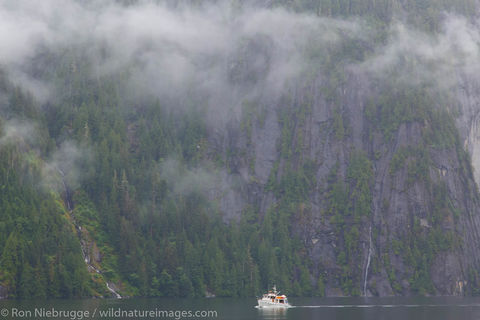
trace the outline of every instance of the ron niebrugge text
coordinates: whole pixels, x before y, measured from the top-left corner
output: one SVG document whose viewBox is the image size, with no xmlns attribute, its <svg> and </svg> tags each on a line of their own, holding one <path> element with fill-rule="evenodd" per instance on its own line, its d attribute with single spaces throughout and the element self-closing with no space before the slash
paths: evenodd
<svg viewBox="0 0 480 320">
<path fill-rule="evenodd" d="M 1 316 L 5 317 L 9 316 L 13 319 L 18 318 L 53 319 L 60 319 L 81 320 L 89 318 L 139 318 L 152 319 L 159 318 L 174 319 L 178 320 L 186 318 L 217 318 L 218 316 L 217 312 L 213 310 L 161 310 L 157 309 L 151 310 L 135 310 L 137 309 L 124 310 L 120 308 L 111 308 L 100 310 L 96 308 L 92 311 L 88 310 L 62 310 L 54 308 L 36 308 L 29 310 L 15 308 L 7 309 L 1 309 Z"/>
<path fill-rule="evenodd" d="M 54 308 L 36 308 L 29 310 L 14 308 L 9 309 L 2 309 L 2 316 L 9 316 L 12 318 L 33 318 L 37 319 L 42 318 L 46 319 L 51 318 L 58 318 L 63 319 L 65 318 L 73 320 L 81 320 L 87 318 L 94 318 L 96 313 L 93 313 L 88 310 L 61 310 Z"/>
</svg>

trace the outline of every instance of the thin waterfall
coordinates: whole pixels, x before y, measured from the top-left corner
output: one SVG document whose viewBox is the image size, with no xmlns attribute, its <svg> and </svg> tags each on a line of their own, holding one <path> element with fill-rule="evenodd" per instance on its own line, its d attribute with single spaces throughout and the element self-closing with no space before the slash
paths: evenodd
<svg viewBox="0 0 480 320">
<path fill-rule="evenodd" d="M 87 242 L 83 240 L 82 235 L 82 227 L 78 223 L 73 214 L 73 200 L 72 202 L 70 191 L 68 187 L 67 183 L 65 179 L 65 173 L 61 169 L 57 167 L 56 170 L 60 174 L 63 185 L 65 192 L 65 202 L 67 209 L 70 214 L 71 220 L 74 226 L 77 231 L 77 235 L 79 239 L 83 258 L 89 272 L 93 271 L 98 274 L 103 273 L 91 263 L 90 257 L 88 253 L 88 246 Z M 120 294 L 113 289 L 109 283 L 105 279 L 105 284 L 108 291 L 112 293 L 115 298 L 120 299 L 122 298 Z"/>
<path fill-rule="evenodd" d="M 369 268 L 371 260 L 372 248 L 372 227 L 370 224 L 369 233 L 369 246 L 368 250 L 367 261 L 365 271 L 364 280 L 363 291 L 363 295 L 366 296 L 367 294 L 367 283 Z"/>
<path fill-rule="evenodd" d="M 121 295 L 116 292 L 113 288 L 112 289 L 110 285 L 107 281 L 106 283 L 105 281 L 107 289 L 118 299 L 122 299 Z"/>
</svg>

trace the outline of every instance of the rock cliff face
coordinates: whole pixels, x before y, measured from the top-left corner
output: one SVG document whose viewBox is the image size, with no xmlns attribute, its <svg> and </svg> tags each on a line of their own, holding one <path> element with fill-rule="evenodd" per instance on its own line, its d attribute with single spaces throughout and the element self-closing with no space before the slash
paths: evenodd
<svg viewBox="0 0 480 320">
<path fill-rule="evenodd" d="M 290 221 L 291 233 L 302 239 L 313 262 L 311 274 L 326 281 L 326 294 L 331 296 L 356 294 L 385 296 L 414 294 L 461 295 L 475 291 L 480 251 L 480 210 L 478 194 L 468 154 L 463 150 L 464 145 L 472 154 L 474 164 L 477 158 L 476 100 L 467 94 L 463 96 L 463 113 L 455 121 L 448 111 L 426 103 L 424 115 L 404 116 L 409 110 L 386 107 L 395 104 L 395 98 L 409 100 L 408 93 L 399 92 L 371 83 L 355 72 L 346 72 L 344 81 L 327 93 L 325 88 L 332 88 L 327 80 L 320 77 L 306 84 L 300 84 L 275 102 L 259 100 L 245 109 L 241 120 L 229 123 L 222 134 L 210 135 L 213 151 L 236 155 L 227 159 L 227 168 L 243 182 L 221 201 L 226 221 L 235 220 L 246 206 L 253 203 L 261 216 L 276 206 L 286 194 L 280 185 L 291 172 L 304 172 L 307 165 L 314 176 L 307 197 L 298 202 Z M 385 92 L 394 96 L 393 100 L 384 101 Z"/>
<path fill-rule="evenodd" d="M 475 180 L 478 184 L 480 181 L 480 129 L 479 125 L 480 119 L 480 115 L 478 107 L 480 103 L 480 98 L 478 93 L 480 92 L 480 85 L 477 79 L 470 77 L 461 80 L 456 95 L 459 102 L 459 116 L 457 120 L 457 126 L 464 143 L 464 148 L 469 151 L 471 156 Z"/>
</svg>

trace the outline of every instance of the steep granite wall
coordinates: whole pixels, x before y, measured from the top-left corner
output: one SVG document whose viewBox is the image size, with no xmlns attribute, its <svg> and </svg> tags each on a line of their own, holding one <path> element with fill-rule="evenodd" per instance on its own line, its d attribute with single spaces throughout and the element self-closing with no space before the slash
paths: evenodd
<svg viewBox="0 0 480 320">
<path fill-rule="evenodd" d="M 239 220 L 239 213 L 248 205 L 255 204 L 260 217 L 280 203 L 287 195 L 282 185 L 285 177 L 310 167 L 315 176 L 306 198 L 298 202 L 290 220 L 292 234 L 302 239 L 313 262 L 311 270 L 315 282 L 319 277 L 326 280 L 326 295 L 393 295 L 418 294 L 458 295 L 474 290 L 480 253 L 479 224 L 479 199 L 468 154 L 463 149 L 464 134 L 458 120 L 459 134 L 450 113 L 428 98 L 410 88 L 399 89 L 375 84 L 357 73 L 345 71 L 343 82 L 333 87 L 328 79 L 320 78 L 298 85 L 276 102 L 256 100 L 236 124 L 233 120 L 223 133 L 211 138 L 212 148 L 221 153 L 235 155 L 227 159 L 227 167 L 241 182 L 229 199 L 223 198 L 223 208 L 237 215 L 226 214 L 226 221 Z M 414 111 L 408 109 L 409 103 L 414 105 Z M 467 141 L 474 139 L 467 134 Z"/>
</svg>

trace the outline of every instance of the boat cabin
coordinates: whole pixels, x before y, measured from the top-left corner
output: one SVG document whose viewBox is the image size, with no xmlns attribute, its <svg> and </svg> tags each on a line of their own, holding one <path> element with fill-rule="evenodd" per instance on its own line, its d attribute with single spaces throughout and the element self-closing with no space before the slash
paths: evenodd
<svg viewBox="0 0 480 320">
<path fill-rule="evenodd" d="M 268 293 L 263 295 L 263 299 L 267 299 L 271 300 L 272 303 L 287 304 L 288 302 L 287 297 L 284 295 L 278 295 L 274 292 L 270 291 Z"/>
</svg>

